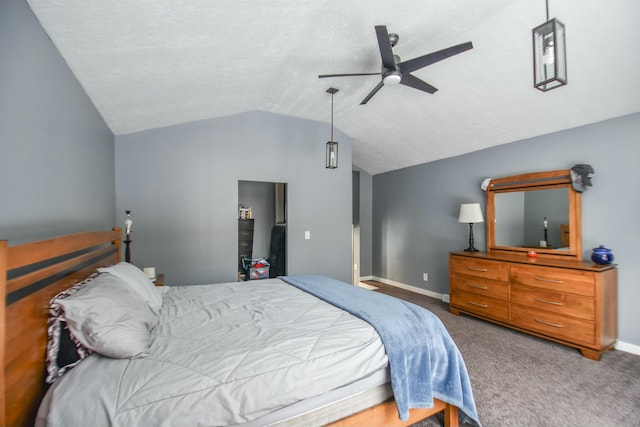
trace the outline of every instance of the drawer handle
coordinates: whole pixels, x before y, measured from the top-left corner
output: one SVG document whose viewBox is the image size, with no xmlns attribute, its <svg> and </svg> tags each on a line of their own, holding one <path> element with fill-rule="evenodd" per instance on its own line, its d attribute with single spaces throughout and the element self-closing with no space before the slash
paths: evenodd
<svg viewBox="0 0 640 427">
<path fill-rule="evenodd" d="M 488 288 L 487 286 L 483 286 L 477 285 L 471 283 L 467 283 L 467 286 L 477 289 L 484 290 L 488 290 Z"/>
<path fill-rule="evenodd" d="M 487 308 L 488 306 L 489 305 L 477 303 L 469 300 L 468 303 L 473 305 L 478 306 L 483 308 Z"/>
<path fill-rule="evenodd" d="M 475 271 L 483 272 L 487 272 L 488 270 L 485 268 L 479 268 L 467 266 L 467 269 Z"/>
<path fill-rule="evenodd" d="M 534 298 L 535 301 L 543 303 L 548 304 L 554 305 L 561 306 L 564 304 L 560 302 L 551 301 L 549 301 L 542 299 L 538 298 Z"/>
<path fill-rule="evenodd" d="M 564 325 L 549 322 L 538 319 L 535 319 L 536 322 L 544 324 L 550 326 L 560 328 L 564 327 L 562 326 Z"/>
<path fill-rule="evenodd" d="M 561 280 L 556 280 L 543 278 L 539 277 L 535 277 L 535 280 L 540 281 L 553 283 L 557 284 L 561 284 L 564 282 Z"/>
</svg>

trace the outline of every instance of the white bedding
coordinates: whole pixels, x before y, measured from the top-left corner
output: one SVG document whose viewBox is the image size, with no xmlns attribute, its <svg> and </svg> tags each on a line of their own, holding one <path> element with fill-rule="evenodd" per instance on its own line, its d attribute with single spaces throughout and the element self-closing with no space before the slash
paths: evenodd
<svg viewBox="0 0 640 427">
<path fill-rule="evenodd" d="M 170 287 L 165 295 L 158 325 L 152 332 L 149 357 L 119 360 L 92 355 L 69 372 L 49 390 L 38 415 L 38 426 L 104 425 L 123 426 L 153 425 L 220 426 L 246 423 L 308 398 L 318 396 L 373 375 L 386 368 L 388 361 L 380 337 L 370 325 L 346 312 L 276 279 L 201 286 Z"/>
</svg>

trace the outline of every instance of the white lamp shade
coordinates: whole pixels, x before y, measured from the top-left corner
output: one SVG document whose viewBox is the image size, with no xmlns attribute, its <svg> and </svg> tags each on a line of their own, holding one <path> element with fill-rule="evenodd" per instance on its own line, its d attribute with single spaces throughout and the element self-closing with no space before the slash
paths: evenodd
<svg viewBox="0 0 640 427">
<path fill-rule="evenodd" d="M 459 223 L 480 223 L 484 221 L 481 208 L 479 203 L 471 203 L 469 204 L 461 204 L 460 208 L 459 219 Z"/>
</svg>

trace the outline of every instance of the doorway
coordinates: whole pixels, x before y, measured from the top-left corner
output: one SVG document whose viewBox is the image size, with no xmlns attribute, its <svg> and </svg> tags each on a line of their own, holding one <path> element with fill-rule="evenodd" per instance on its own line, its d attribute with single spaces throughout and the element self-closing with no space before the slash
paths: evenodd
<svg viewBox="0 0 640 427">
<path fill-rule="evenodd" d="M 270 264 L 268 275 L 261 275 L 260 278 L 275 277 L 287 274 L 287 184 L 276 182 L 250 181 L 238 181 L 238 210 L 239 214 L 238 245 L 238 272 L 239 280 L 249 280 L 242 258 L 258 259 L 263 258 Z"/>
<path fill-rule="evenodd" d="M 360 205 L 360 173 L 357 171 L 352 171 L 352 284 L 355 286 L 359 286 L 360 282 Z"/>
</svg>

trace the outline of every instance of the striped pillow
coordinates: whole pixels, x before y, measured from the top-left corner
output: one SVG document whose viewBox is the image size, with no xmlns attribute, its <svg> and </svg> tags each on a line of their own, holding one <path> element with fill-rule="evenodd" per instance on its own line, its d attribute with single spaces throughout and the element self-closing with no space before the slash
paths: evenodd
<svg viewBox="0 0 640 427">
<path fill-rule="evenodd" d="M 52 299 L 49 307 L 48 330 L 48 338 L 46 360 L 47 375 L 45 380 L 48 384 L 52 384 L 66 372 L 75 366 L 82 360 L 94 352 L 82 344 L 73 335 L 67 327 L 62 306 L 56 300 L 67 298 L 83 288 L 100 274 L 96 272 L 90 275 L 80 282 L 58 294 Z"/>
</svg>

